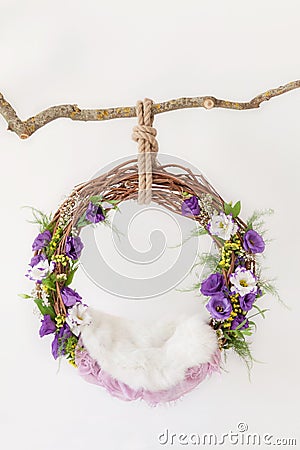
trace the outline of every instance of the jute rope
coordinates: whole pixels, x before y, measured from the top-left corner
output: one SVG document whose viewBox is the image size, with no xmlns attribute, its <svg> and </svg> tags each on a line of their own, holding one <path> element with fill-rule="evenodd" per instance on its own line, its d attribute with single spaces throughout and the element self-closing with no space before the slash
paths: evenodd
<svg viewBox="0 0 300 450">
<path fill-rule="evenodd" d="M 132 137 L 138 144 L 138 170 L 139 178 L 138 203 L 143 204 L 148 204 L 151 202 L 152 194 L 152 172 L 158 149 L 158 144 L 155 137 L 157 133 L 156 129 L 152 127 L 154 116 L 152 112 L 152 107 L 153 101 L 147 98 L 142 101 L 138 101 L 136 105 L 136 111 L 138 119 L 138 125 L 134 127 Z"/>
</svg>

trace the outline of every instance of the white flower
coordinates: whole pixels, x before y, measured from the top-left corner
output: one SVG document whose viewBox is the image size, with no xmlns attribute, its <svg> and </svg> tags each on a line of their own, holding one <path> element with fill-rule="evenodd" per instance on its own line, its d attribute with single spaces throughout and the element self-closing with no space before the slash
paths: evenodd
<svg viewBox="0 0 300 450">
<path fill-rule="evenodd" d="M 235 272 L 230 275 L 230 281 L 233 285 L 231 289 L 233 292 L 237 293 L 241 296 L 245 296 L 246 294 L 253 293 L 257 293 L 257 284 L 256 286 L 257 279 L 251 271 L 239 266 L 236 268 Z"/>
<path fill-rule="evenodd" d="M 235 234 L 238 230 L 238 226 L 234 221 L 231 215 L 227 215 L 223 212 L 221 212 L 221 213 L 217 215 L 218 214 L 213 215 L 208 224 L 208 228 L 211 235 L 215 235 L 225 240 L 229 240 L 231 236 Z"/>
<path fill-rule="evenodd" d="M 91 322 L 91 317 L 88 312 L 88 307 L 85 305 L 81 303 L 76 303 L 73 307 L 68 310 L 68 315 L 66 319 L 66 321 L 70 328 L 73 333 L 77 336 L 80 334 L 81 328 L 81 327 L 85 325 L 89 325 Z"/>
<path fill-rule="evenodd" d="M 51 273 L 52 273 L 55 267 L 55 263 L 53 261 L 49 262 L 46 258 L 45 260 L 41 260 L 39 263 L 34 266 L 30 266 L 26 275 L 30 280 L 37 282 L 41 282 L 41 280 L 45 278 Z"/>
</svg>

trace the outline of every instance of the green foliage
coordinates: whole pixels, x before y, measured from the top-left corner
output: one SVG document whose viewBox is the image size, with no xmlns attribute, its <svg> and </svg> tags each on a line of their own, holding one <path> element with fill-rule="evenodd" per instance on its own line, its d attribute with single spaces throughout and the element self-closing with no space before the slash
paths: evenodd
<svg viewBox="0 0 300 450">
<path fill-rule="evenodd" d="M 47 215 L 45 214 L 41 211 L 35 208 L 31 207 L 27 206 L 29 207 L 24 207 L 31 209 L 33 217 L 33 220 L 29 220 L 28 222 L 31 223 L 38 224 L 41 232 L 48 230 L 52 233 L 53 229 L 53 224 L 51 223 L 52 219 L 52 215 Z"/>
<path fill-rule="evenodd" d="M 89 201 L 96 205 L 100 205 L 103 200 L 103 199 L 102 195 L 98 195 L 90 197 Z"/>
<path fill-rule="evenodd" d="M 250 344 L 246 340 L 244 330 L 238 330 L 233 333 L 228 333 L 228 331 L 224 332 L 224 336 L 226 339 L 226 343 L 223 348 L 224 350 L 228 350 L 232 348 L 237 354 L 245 363 L 247 367 L 249 374 L 251 369 L 253 365 L 253 359 L 252 354 L 250 350 Z"/>
<path fill-rule="evenodd" d="M 55 291 L 56 289 L 56 275 L 53 273 L 47 276 L 47 277 L 42 280 L 42 284 L 48 288 L 49 289 Z"/>
<path fill-rule="evenodd" d="M 239 200 L 233 207 L 232 202 L 228 203 L 224 202 L 224 211 L 226 215 L 227 215 L 231 214 L 233 218 L 237 218 L 240 213 L 241 209 L 241 203 Z"/>
<path fill-rule="evenodd" d="M 65 286 L 69 286 L 72 282 L 75 274 L 78 268 L 78 264 L 77 264 L 73 266 L 69 272 L 67 276 L 66 283 L 65 281 Z"/>
<path fill-rule="evenodd" d="M 204 227 L 198 226 L 194 228 L 189 236 L 184 239 L 183 241 L 178 244 L 174 246 L 168 246 L 168 248 L 178 248 L 180 247 L 194 237 L 196 237 L 203 236 L 208 234 L 208 232 Z"/>
<path fill-rule="evenodd" d="M 39 309 L 42 315 L 50 315 L 50 317 L 54 320 L 56 316 L 55 312 L 52 306 L 45 306 L 42 299 L 34 299 L 34 301 Z"/>
<path fill-rule="evenodd" d="M 208 232 L 205 228 L 201 226 L 197 226 L 192 232 L 191 235 L 191 237 L 194 237 L 206 235 L 208 234 Z"/>
<path fill-rule="evenodd" d="M 84 213 L 79 219 L 76 225 L 77 228 L 81 228 L 83 227 L 91 224 L 91 222 L 86 219 L 86 213 Z"/>
<path fill-rule="evenodd" d="M 66 339 L 64 345 L 65 355 L 67 360 L 74 366 L 76 366 L 75 359 L 75 352 L 78 341 L 78 339 L 76 336 L 72 335 L 72 336 Z"/>
<path fill-rule="evenodd" d="M 110 204 L 115 205 L 115 207 L 121 202 L 118 200 L 104 200 L 105 202 Z"/>
<path fill-rule="evenodd" d="M 261 233 L 263 233 L 263 228 L 265 224 L 265 220 L 262 220 L 263 217 L 272 215 L 275 211 L 272 209 L 265 209 L 265 210 L 258 211 L 260 210 L 255 210 L 252 215 L 248 218 L 246 223 L 247 225 L 247 230 L 255 228 L 255 229 Z"/>
<path fill-rule="evenodd" d="M 288 305 L 284 303 L 284 302 L 281 298 L 276 287 L 274 283 L 274 280 L 260 280 L 259 283 L 260 288 L 262 289 L 263 293 L 267 293 L 271 295 L 276 298 L 278 302 L 282 304 L 285 308 L 290 309 Z"/>
<path fill-rule="evenodd" d="M 198 260 L 196 264 L 193 267 L 193 268 L 199 265 L 204 266 L 205 266 L 212 272 L 216 272 L 218 267 L 220 257 L 219 254 L 216 254 L 204 252 L 198 256 Z"/>
<path fill-rule="evenodd" d="M 250 316 L 249 318 L 252 318 L 256 316 L 257 315 L 261 315 L 265 320 L 265 315 L 264 313 L 270 310 L 266 309 L 261 310 L 256 304 L 253 304 L 253 307 L 259 312 L 255 314 Z"/>
<path fill-rule="evenodd" d="M 31 295 L 23 294 L 18 294 L 18 296 L 24 299 L 29 299 L 33 297 Z"/>
</svg>

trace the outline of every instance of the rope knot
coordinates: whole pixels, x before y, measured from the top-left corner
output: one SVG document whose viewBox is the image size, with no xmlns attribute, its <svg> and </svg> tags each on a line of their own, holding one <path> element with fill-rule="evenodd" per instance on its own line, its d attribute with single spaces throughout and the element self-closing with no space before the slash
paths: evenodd
<svg viewBox="0 0 300 450">
<path fill-rule="evenodd" d="M 144 125 L 138 125 L 133 128 L 132 138 L 135 142 L 139 142 L 139 140 L 142 140 L 147 141 L 150 143 L 152 152 L 157 152 L 158 150 L 158 144 L 156 139 L 155 138 L 157 134 L 157 130 L 154 128 L 150 126 Z"/>
<path fill-rule="evenodd" d="M 137 101 L 136 109 L 138 120 L 138 125 L 133 128 L 132 139 L 138 143 L 138 167 L 139 181 L 138 202 L 141 204 L 147 204 L 151 202 L 152 192 L 152 168 L 155 163 L 156 155 L 158 148 L 158 144 L 156 137 L 157 132 L 155 128 L 152 127 L 153 121 L 152 105 L 153 101 L 149 99 L 145 99 L 144 101 Z"/>
</svg>

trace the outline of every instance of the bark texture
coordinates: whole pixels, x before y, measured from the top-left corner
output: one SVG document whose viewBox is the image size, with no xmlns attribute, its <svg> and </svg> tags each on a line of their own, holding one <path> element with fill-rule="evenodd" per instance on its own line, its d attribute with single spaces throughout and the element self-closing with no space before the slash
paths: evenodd
<svg viewBox="0 0 300 450">
<path fill-rule="evenodd" d="M 121 107 L 117 107 L 102 109 L 81 109 L 75 104 L 53 106 L 46 109 L 24 121 L 19 118 L 15 110 L 0 92 L 0 113 L 7 122 L 9 130 L 17 134 L 21 139 L 25 139 L 29 137 L 36 131 L 52 121 L 61 118 L 68 118 L 75 121 L 101 121 L 119 118 L 129 118 L 136 117 L 136 106 Z M 277 88 L 271 89 L 263 93 L 256 96 L 251 100 L 247 102 L 237 102 L 219 99 L 212 96 L 205 96 L 189 98 L 185 97 L 154 104 L 152 106 L 152 115 L 180 109 L 202 107 L 206 109 L 221 108 L 236 110 L 249 110 L 259 108 L 262 103 L 275 97 L 296 89 L 300 87 L 300 80 L 296 80 Z"/>
</svg>

